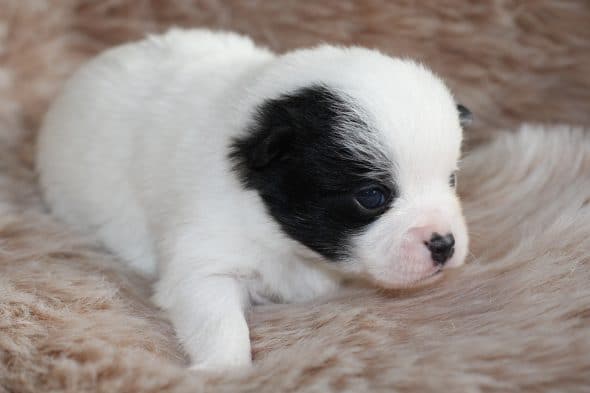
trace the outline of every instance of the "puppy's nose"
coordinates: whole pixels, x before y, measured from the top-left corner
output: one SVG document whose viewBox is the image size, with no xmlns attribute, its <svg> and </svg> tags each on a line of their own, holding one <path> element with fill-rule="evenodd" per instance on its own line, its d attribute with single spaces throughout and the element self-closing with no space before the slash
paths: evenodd
<svg viewBox="0 0 590 393">
<path fill-rule="evenodd" d="M 450 233 L 444 236 L 442 236 L 435 232 L 432 235 L 430 240 L 425 243 L 426 247 L 430 250 L 432 259 L 436 264 L 443 265 L 452 257 L 454 253 L 454 249 L 455 241 L 454 236 Z"/>
</svg>

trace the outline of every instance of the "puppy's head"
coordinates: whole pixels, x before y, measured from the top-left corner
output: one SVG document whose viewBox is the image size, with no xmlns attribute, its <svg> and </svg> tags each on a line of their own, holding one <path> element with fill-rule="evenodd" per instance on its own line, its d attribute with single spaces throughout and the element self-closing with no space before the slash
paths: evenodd
<svg viewBox="0 0 590 393">
<path fill-rule="evenodd" d="M 444 268 L 462 265 L 467 252 L 468 238 L 465 223 L 455 191 L 462 136 L 461 124 L 471 116 L 465 108 L 456 104 L 448 90 L 440 80 L 422 66 L 410 61 L 393 59 L 377 52 L 359 48 L 347 49 L 321 47 L 292 53 L 276 60 L 253 84 L 249 94 L 253 101 L 250 124 L 246 134 L 233 142 L 231 156 L 245 186 L 258 192 L 270 216 L 277 222 L 284 233 L 321 256 L 330 265 L 344 272 L 364 275 L 383 287 L 402 287 L 415 285 L 428 280 Z"/>
</svg>

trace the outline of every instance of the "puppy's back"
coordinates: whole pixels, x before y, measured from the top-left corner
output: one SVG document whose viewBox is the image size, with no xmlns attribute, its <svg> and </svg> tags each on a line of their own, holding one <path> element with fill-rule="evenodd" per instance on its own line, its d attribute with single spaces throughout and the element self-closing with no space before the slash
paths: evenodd
<svg viewBox="0 0 590 393">
<path fill-rule="evenodd" d="M 47 113 L 38 139 L 37 166 L 44 195 L 52 211 L 71 225 L 86 231 L 96 233 L 105 244 L 138 269 L 150 273 L 155 271 L 155 261 L 149 225 L 150 219 L 144 210 L 145 194 L 142 190 L 159 188 L 145 182 L 169 177 L 164 168 L 176 152 L 174 143 L 183 137 L 179 134 L 187 128 L 183 121 L 192 122 L 192 126 L 198 128 L 198 121 L 206 122 L 206 112 L 211 110 L 209 102 L 227 83 L 223 72 L 228 72 L 230 66 L 239 69 L 239 58 L 271 56 L 268 52 L 255 47 L 249 39 L 235 34 L 202 30 L 172 30 L 163 35 L 120 46 L 106 51 L 85 65 L 67 82 Z"/>
</svg>

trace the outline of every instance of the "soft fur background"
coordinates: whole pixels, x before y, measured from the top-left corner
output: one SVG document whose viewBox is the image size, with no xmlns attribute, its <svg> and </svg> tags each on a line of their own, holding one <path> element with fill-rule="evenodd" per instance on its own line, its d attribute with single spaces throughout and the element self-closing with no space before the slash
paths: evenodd
<svg viewBox="0 0 590 393">
<path fill-rule="evenodd" d="M 569 1 L 548 0 L 467 2 L 458 0 L 398 1 L 266 1 L 176 0 L 164 1 L 0 0 L 0 392 L 190 392 L 363 391 L 436 392 L 588 392 L 590 381 L 590 132 L 582 128 L 590 126 L 590 4 L 587 0 Z M 323 41 L 379 47 L 389 54 L 413 56 L 425 61 L 449 81 L 458 98 L 474 111 L 478 122 L 468 131 L 471 150 L 463 162 L 459 182 L 472 237 L 471 263 L 433 287 L 419 291 L 386 293 L 368 290 L 345 291 L 341 296 L 305 305 L 274 306 L 255 309 L 250 316 L 256 366 L 250 373 L 220 376 L 199 376 L 183 370 L 185 360 L 164 317 L 149 301 L 149 281 L 125 269 L 93 240 L 72 232 L 43 211 L 31 168 L 34 135 L 46 106 L 64 79 L 81 62 L 105 47 L 174 25 L 228 28 L 242 32 L 278 51 Z M 565 126 L 529 127 L 512 134 L 495 130 L 516 129 L 522 121 L 581 125 L 577 130 Z"/>
</svg>

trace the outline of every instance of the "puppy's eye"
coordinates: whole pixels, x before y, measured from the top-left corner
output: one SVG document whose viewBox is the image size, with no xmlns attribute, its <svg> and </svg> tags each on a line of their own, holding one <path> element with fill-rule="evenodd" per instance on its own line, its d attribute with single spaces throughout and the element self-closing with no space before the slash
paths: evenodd
<svg viewBox="0 0 590 393">
<path fill-rule="evenodd" d="M 450 175 L 449 182 L 450 186 L 453 188 L 457 187 L 456 186 L 457 177 L 456 172 L 454 172 Z"/>
<path fill-rule="evenodd" d="M 360 190 L 355 194 L 355 198 L 358 203 L 364 208 L 368 210 L 375 210 L 380 208 L 384 206 L 388 201 L 388 191 L 380 186 L 370 186 Z"/>
</svg>

